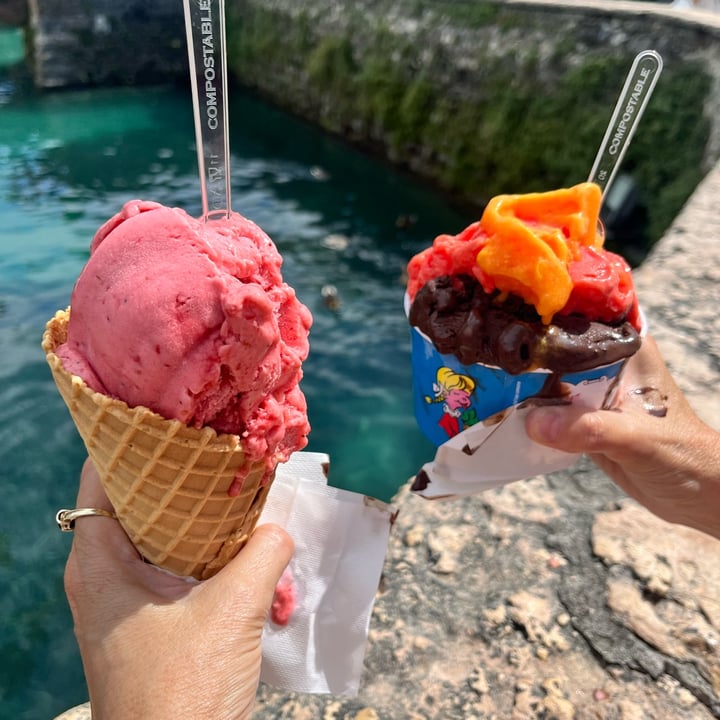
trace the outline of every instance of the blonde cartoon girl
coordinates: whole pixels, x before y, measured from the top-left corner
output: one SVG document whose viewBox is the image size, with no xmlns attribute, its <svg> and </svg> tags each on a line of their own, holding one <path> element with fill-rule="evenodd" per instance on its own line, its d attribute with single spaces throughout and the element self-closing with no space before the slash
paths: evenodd
<svg viewBox="0 0 720 720">
<path fill-rule="evenodd" d="M 434 396 L 425 396 L 425 402 L 430 403 L 443 402 L 443 413 L 438 423 L 447 434 L 449 438 L 458 434 L 465 428 L 478 422 L 477 412 L 471 407 L 472 401 L 472 394 L 476 387 L 476 381 L 469 376 L 458 373 L 448 367 L 443 366 L 439 368 L 436 374 L 436 381 L 433 385 Z"/>
</svg>

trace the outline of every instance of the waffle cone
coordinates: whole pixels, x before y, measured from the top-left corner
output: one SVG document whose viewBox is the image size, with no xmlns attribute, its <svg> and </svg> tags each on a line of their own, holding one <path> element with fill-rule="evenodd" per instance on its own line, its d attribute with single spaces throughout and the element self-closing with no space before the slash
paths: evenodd
<svg viewBox="0 0 720 720">
<path fill-rule="evenodd" d="M 245 455 L 238 435 L 220 435 L 210 428 L 195 429 L 175 420 L 168 420 L 142 406 L 131 408 L 123 402 L 91 390 L 82 379 L 67 372 L 54 350 L 67 339 L 68 310 L 58 312 L 47 324 L 42 344 L 56 384 L 69 410 L 121 524 L 138 551 L 150 562 L 177 574 L 204 579 L 216 573 L 243 547 L 254 528 L 265 503 L 272 479 L 268 480 L 265 461 L 250 462 Z M 229 497 L 228 489 L 239 472 L 246 475 L 239 496 Z"/>
</svg>

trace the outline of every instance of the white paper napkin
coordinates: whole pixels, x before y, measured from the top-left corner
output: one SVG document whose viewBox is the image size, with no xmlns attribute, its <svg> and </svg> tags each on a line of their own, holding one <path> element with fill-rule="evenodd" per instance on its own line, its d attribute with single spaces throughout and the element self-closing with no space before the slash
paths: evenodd
<svg viewBox="0 0 720 720">
<path fill-rule="evenodd" d="M 412 488 L 415 493 L 428 499 L 444 499 L 450 497 L 476 494 L 515 481 L 566 468 L 575 463 L 579 456 L 548 448 L 530 440 L 525 431 L 525 417 L 532 407 L 528 405 L 523 407 L 515 406 L 503 412 L 502 420 L 494 424 L 479 423 L 449 440 L 437 449 L 434 460 L 424 465 Z"/>
<path fill-rule="evenodd" d="M 513 482 L 567 468 L 573 465 L 581 456 L 546 447 L 531 440 L 525 431 L 525 417 L 538 404 L 546 404 L 553 400 L 530 398 L 504 410 L 470 427 L 439 446 L 433 461 L 424 465 L 412 485 L 412 492 L 427 499 L 438 499 L 475 494 Z M 568 386 L 572 391 L 567 399 L 557 399 L 558 404 L 572 403 L 577 407 L 596 409 L 612 399 L 617 383 L 615 377 L 602 377 Z"/>
<path fill-rule="evenodd" d="M 362 670 L 370 619 L 386 553 L 393 516 L 393 507 L 360 494 L 327 486 L 329 457 L 321 453 L 294 453 L 286 464 L 279 466 L 260 521 L 280 524 L 293 537 L 296 549 L 289 568 L 298 602 L 286 626 L 277 625 L 268 620 L 263 632 L 261 681 L 280 689 L 308 693 L 357 694 Z"/>
</svg>

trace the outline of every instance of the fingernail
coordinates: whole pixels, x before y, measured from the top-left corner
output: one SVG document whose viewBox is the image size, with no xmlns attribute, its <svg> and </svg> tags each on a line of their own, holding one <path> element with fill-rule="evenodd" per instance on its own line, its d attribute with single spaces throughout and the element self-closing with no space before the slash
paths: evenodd
<svg viewBox="0 0 720 720">
<path fill-rule="evenodd" d="M 555 441 L 559 436 L 561 419 L 556 409 L 552 408 L 542 408 L 531 411 L 528 415 L 526 423 L 526 429 L 529 437 L 536 441 L 546 443 Z"/>
</svg>

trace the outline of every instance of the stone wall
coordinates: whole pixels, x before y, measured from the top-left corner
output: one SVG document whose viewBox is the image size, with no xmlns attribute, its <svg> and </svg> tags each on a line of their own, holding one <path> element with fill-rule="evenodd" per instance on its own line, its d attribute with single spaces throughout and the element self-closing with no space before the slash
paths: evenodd
<svg viewBox="0 0 720 720">
<path fill-rule="evenodd" d="M 354 3 L 281 0 L 229 0 L 230 63 L 236 78 L 272 102 L 428 178 L 455 197 L 481 207 L 492 195 L 505 192 L 524 192 L 568 185 L 586 178 L 628 69 L 636 52 L 655 47 L 666 61 L 663 75 L 622 168 L 636 179 L 648 217 L 633 239 L 639 255 L 664 232 L 700 180 L 720 156 L 720 120 L 719 105 L 720 62 L 719 25 L 716 15 L 677 9 L 651 2 L 535 0 L 501 0 L 438 2 L 411 0 L 360 0 Z"/>
<path fill-rule="evenodd" d="M 139 0 L 29 0 L 31 39 L 35 82 L 41 88 L 52 88 L 72 86 L 164 82 L 187 72 L 182 4 L 177 0 L 154 0 L 150 3 Z"/>
<path fill-rule="evenodd" d="M 717 199 L 720 194 L 720 162 L 708 174 L 643 264 L 634 274 L 640 301 L 647 310 L 650 331 L 656 339 L 675 377 L 696 411 L 710 425 L 720 431 L 720 394 L 717 389 L 720 381 L 720 317 L 716 309 L 720 306 L 720 217 Z"/>
<path fill-rule="evenodd" d="M 665 58 L 666 66 L 696 60 L 712 78 L 712 85 L 705 102 L 705 114 L 711 121 L 710 139 L 706 148 L 704 167 L 708 171 L 720 157 L 720 13 L 676 7 L 658 2 L 635 2 L 631 0 L 583 0 L 579 3 L 572 0 L 507 0 L 508 5 L 521 8 L 532 17 L 548 16 L 549 28 L 555 27 L 558 33 L 563 33 L 564 22 L 578 23 L 577 27 L 584 27 L 585 43 L 599 51 L 603 46 L 626 47 L 635 52 L 648 47 L 656 49 Z M 587 30 L 596 27 L 596 34 Z"/>
<path fill-rule="evenodd" d="M 28 15 L 27 0 L 3 0 L 0 4 L 0 25 L 15 27 L 23 27 L 27 22 Z"/>
<path fill-rule="evenodd" d="M 293 0 L 227 0 L 252 38 L 261 41 L 259 25 L 274 18 L 285 20 L 277 26 L 278 45 L 261 47 L 267 64 L 265 72 L 242 77 L 245 81 L 280 99 L 289 95 L 306 112 L 322 119 L 332 101 L 311 109 L 299 96 L 307 89 L 310 70 L 296 54 L 283 76 L 276 75 L 274 59 L 267 51 L 272 49 L 286 61 L 292 43 L 312 55 L 324 38 L 349 39 L 351 56 L 346 60 L 361 66 L 370 55 L 380 33 L 386 47 L 394 51 L 393 61 L 409 63 L 408 78 L 426 75 L 446 93 L 480 100 L 496 94 L 492 84 L 497 76 L 517 87 L 529 76 L 539 89 L 551 88 L 566 73 L 589 59 L 628 58 L 647 48 L 655 48 L 665 59 L 666 73 L 679 65 L 697 61 L 697 68 L 706 72 L 713 80 L 706 102 L 706 116 L 712 120 L 711 138 L 703 158 L 706 171 L 720 158 L 720 18 L 713 13 L 677 9 L 663 3 L 614 0 L 476 0 L 453 2 L 417 2 L 413 0 L 361 0 L 351 3 L 310 0 L 299 4 Z M 249 59 L 253 49 L 243 55 Z"/>
</svg>

